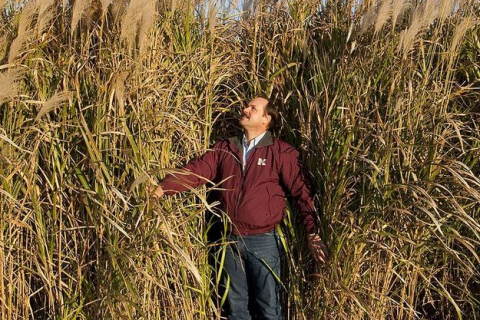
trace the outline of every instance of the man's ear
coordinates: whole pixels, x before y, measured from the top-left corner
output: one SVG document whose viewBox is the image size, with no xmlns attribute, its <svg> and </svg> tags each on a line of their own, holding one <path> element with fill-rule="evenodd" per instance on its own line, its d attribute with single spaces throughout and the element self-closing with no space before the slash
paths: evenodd
<svg viewBox="0 0 480 320">
<path fill-rule="evenodd" d="M 267 124 L 270 123 L 271 119 L 272 119 L 271 115 L 266 115 L 267 123 Z"/>
</svg>

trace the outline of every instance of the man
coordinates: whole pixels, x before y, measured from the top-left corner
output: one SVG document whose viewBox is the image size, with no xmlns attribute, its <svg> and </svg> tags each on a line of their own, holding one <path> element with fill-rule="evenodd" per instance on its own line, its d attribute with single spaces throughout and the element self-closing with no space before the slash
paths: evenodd
<svg viewBox="0 0 480 320">
<path fill-rule="evenodd" d="M 321 263 L 325 262 L 327 251 L 316 229 L 316 223 L 314 203 L 299 162 L 299 153 L 289 144 L 273 137 L 267 129 L 272 128 L 279 115 L 267 99 L 256 97 L 244 108 L 239 122 L 244 131 L 242 137 L 235 137 L 217 142 L 212 150 L 193 160 L 184 167 L 186 173 L 168 175 L 153 191 L 153 195 L 157 197 L 187 190 L 204 184 L 210 181 L 220 182 L 220 207 L 228 215 L 230 222 L 230 233 L 228 237 L 232 244 L 227 248 L 224 266 L 223 284 L 227 287 L 228 319 L 252 319 L 249 310 L 249 292 L 254 292 L 253 297 L 262 319 L 281 319 L 280 287 L 276 277 L 280 277 L 280 258 L 281 248 L 275 227 L 283 219 L 285 207 L 285 191 L 290 192 L 295 200 L 304 226 L 308 234 L 308 243 L 314 258 Z"/>
</svg>

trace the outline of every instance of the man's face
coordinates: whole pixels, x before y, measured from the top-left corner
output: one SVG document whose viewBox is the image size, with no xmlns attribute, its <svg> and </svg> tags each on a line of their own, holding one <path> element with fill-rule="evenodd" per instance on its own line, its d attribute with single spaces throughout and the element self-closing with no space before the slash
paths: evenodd
<svg viewBox="0 0 480 320">
<path fill-rule="evenodd" d="M 256 98 L 249 102 L 248 106 L 242 110 L 242 116 L 239 122 L 241 126 L 245 129 L 249 129 L 258 130 L 262 129 L 267 130 L 269 121 L 270 121 L 271 117 L 265 113 L 265 108 L 268 103 L 267 99 L 261 98 Z"/>
</svg>

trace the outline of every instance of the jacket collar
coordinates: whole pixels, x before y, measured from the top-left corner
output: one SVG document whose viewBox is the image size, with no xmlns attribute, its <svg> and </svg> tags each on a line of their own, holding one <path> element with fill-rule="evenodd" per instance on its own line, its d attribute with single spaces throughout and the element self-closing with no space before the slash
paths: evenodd
<svg viewBox="0 0 480 320">
<path fill-rule="evenodd" d="M 273 145 L 273 137 L 270 131 L 266 131 L 265 135 L 263 137 L 257 144 L 254 148 L 260 148 L 266 146 Z M 239 151 L 243 150 L 242 142 L 243 134 L 243 133 L 238 136 L 235 136 L 228 139 Z"/>
</svg>

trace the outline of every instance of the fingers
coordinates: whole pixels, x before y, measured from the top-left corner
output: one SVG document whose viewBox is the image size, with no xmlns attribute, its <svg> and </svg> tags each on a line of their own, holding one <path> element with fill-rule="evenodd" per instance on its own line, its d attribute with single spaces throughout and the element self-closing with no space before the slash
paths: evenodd
<svg viewBox="0 0 480 320">
<path fill-rule="evenodd" d="M 164 192 L 161 186 L 150 186 L 148 190 L 148 195 L 154 199 L 158 199 L 164 195 Z"/>
<path fill-rule="evenodd" d="M 323 264 L 324 263 L 328 262 L 327 261 L 328 253 L 327 255 L 326 247 L 325 247 L 322 242 L 321 245 L 316 246 L 312 249 L 312 253 L 316 261 Z"/>
<path fill-rule="evenodd" d="M 318 235 L 313 235 L 309 237 L 309 246 L 312 254 L 314 258 L 319 264 L 323 264 L 327 262 L 328 258 L 328 252 L 326 246 Z"/>
</svg>

